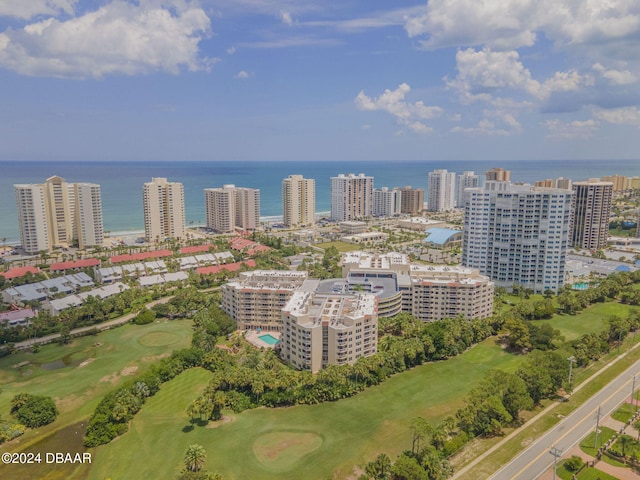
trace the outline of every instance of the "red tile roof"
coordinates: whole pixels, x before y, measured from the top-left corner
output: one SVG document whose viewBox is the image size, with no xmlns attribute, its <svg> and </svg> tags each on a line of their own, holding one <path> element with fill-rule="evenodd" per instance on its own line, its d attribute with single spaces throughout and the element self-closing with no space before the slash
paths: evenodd
<svg viewBox="0 0 640 480">
<path fill-rule="evenodd" d="M 270 247 L 265 246 L 251 240 L 245 238 L 239 237 L 234 237 L 230 239 L 231 248 L 235 250 L 242 251 L 246 249 L 246 252 L 250 255 L 259 252 L 266 251 L 270 250 Z"/>
<path fill-rule="evenodd" d="M 2 276 L 8 280 L 21 277 L 28 273 L 37 274 L 41 272 L 38 268 L 31 266 L 27 266 L 25 267 L 19 267 L 13 268 L 5 272 L 0 272 L 0 276 Z"/>
<path fill-rule="evenodd" d="M 252 268 L 256 266 L 256 262 L 253 260 L 246 260 L 248 261 L 238 262 L 222 265 L 202 267 L 196 269 L 196 273 L 201 274 L 216 274 L 221 272 L 225 270 L 229 272 L 234 272 L 240 270 L 242 264 Z"/>
<path fill-rule="evenodd" d="M 91 258 L 85 259 L 78 260 L 53 263 L 50 266 L 50 271 L 61 271 L 79 268 L 94 267 L 100 265 L 100 260 L 96 258 Z"/>
<path fill-rule="evenodd" d="M 182 254 L 190 254 L 194 253 L 207 252 L 212 249 L 215 250 L 217 246 L 210 244 L 206 245 L 190 246 L 180 248 L 179 252 Z"/>
<path fill-rule="evenodd" d="M 129 254 L 117 255 L 110 257 L 110 263 L 114 264 L 119 263 L 137 261 L 143 260 L 151 258 L 160 258 L 174 255 L 172 251 L 166 249 L 164 250 L 159 250 L 148 252 L 142 252 L 133 254 Z"/>
</svg>

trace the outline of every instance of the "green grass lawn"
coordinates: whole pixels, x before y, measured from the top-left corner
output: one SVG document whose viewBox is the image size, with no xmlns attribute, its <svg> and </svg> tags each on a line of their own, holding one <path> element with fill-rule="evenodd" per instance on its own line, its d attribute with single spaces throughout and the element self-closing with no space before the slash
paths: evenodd
<svg viewBox="0 0 640 480">
<path fill-rule="evenodd" d="M 585 453 L 594 457 L 595 457 L 599 448 L 615 435 L 615 431 L 607 427 L 600 427 L 599 432 L 597 438 L 597 445 L 596 443 L 595 432 L 591 432 L 588 436 L 583 439 L 580 444 L 580 449 Z"/>
<path fill-rule="evenodd" d="M 623 423 L 626 423 L 632 416 L 630 403 L 625 403 L 617 409 L 611 416 L 614 419 Z"/>
<path fill-rule="evenodd" d="M 586 333 L 596 333 L 608 329 L 607 319 L 613 316 L 627 317 L 636 307 L 622 304 L 615 302 L 607 302 L 592 305 L 585 309 L 581 313 L 574 315 L 558 314 L 554 315 L 551 319 L 534 321 L 536 324 L 541 323 L 547 323 L 559 330 L 566 340 L 572 340 Z"/>
<path fill-rule="evenodd" d="M 352 473 L 354 465 L 362 465 L 382 451 L 393 457 L 411 445 L 410 423 L 413 418 L 421 416 L 437 422 L 463 405 L 463 396 L 493 367 L 514 372 L 522 358 L 504 352 L 490 339 L 455 358 L 422 366 L 396 376 L 351 398 L 319 405 L 272 409 L 262 408 L 244 412 L 211 428 L 197 426 L 191 429 L 185 408 L 204 386 L 204 382 L 194 381 L 193 376 L 205 377 L 201 370 L 189 371 L 163 386 L 159 393 L 149 401 L 131 423 L 130 431 L 110 444 L 96 448 L 89 478 L 99 480 L 106 478 L 144 478 L 173 479 L 187 446 L 196 443 L 203 445 L 207 452 L 207 468 L 224 476 L 225 480 L 256 479 L 272 480 L 327 479 L 335 473 L 342 479 Z M 148 458 L 154 461 L 134 461 L 140 458 Z"/>
<path fill-rule="evenodd" d="M 92 336 L 77 338 L 68 345 L 51 344 L 43 346 L 37 354 L 25 351 L 0 359 L 0 416 L 8 417 L 10 408 L 10 402 L 14 395 L 23 392 L 54 397 L 60 412 L 58 420 L 44 429 L 58 429 L 61 424 L 78 421 L 89 416 L 102 396 L 124 380 L 144 371 L 147 367 L 175 349 L 189 346 L 192 332 L 190 321 L 181 320 L 169 322 L 164 321 L 143 326 L 127 325 Z M 28 439 L 33 433 L 28 431 L 22 438 Z"/>
<path fill-rule="evenodd" d="M 358 245 L 340 241 L 335 241 L 331 242 L 327 242 L 313 245 L 326 250 L 328 248 L 332 246 L 336 247 L 340 253 L 358 250 L 362 249 L 362 245 Z"/>
<path fill-rule="evenodd" d="M 588 467 L 579 474 L 578 479 L 581 480 L 618 480 L 617 478 L 610 475 L 596 468 Z"/>
</svg>

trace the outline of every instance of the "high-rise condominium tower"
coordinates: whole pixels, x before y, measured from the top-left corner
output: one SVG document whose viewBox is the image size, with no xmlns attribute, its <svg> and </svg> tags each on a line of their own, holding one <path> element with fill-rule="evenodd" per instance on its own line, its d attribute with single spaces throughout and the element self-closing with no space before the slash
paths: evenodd
<svg viewBox="0 0 640 480">
<path fill-rule="evenodd" d="M 44 184 L 24 184 L 14 185 L 21 241 L 22 245 L 26 252 L 32 254 L 59 246 L 70 246 L 76 242 L 81 249 L 90 246 L 101 246 L 104 241 L 100 185 L 85 183 L 67 183 L 64 178 L 54 176 L 47 179 Z"/>
<path fill-rule="evenodd" d="M 497 286 L 509 288 L 515 283 L 537 292 L 557 291 L 563 286 L 566 254 L 570 221 L 572 192 L 566 189 L 536 188 L 529 185 L 513 185 L 508 182 L 488 181 L 483 188 L 468 189 L 464 213 L 462 264 L 467 267 L 478 268 L 482 274 L 489 276 Z"/>
<path fill-rule="evenodd" d="M 236 228 L 254 231 L 260 227 L 260 191 L 257 189 L 237 187 L 230 184 L 219 188 L 205 189 L 205 207 L 207 227 L 219 233 L 234 233 Z"/>
<path fill-rule="evenodd" d="M 412 215 L 416 215 L 424 210 L 424 189 L 419 188 L 415 189 L 410 186 L 406 186 L 401 189 L 401 213 L 404 213 Z"/>
<path fill-rule="evenodd" d="M 446 211 L 453 210 L 455 206 L 455 172 L 449 172 L 445 169 L 441 169 L 428 173 L 427 202 L 428 210 L 433 211 Z"/>
<path fill-rule="evenodd" d="M 487 181 L 510 181 L 511 171 L 500 168 L 492 168 L 485 173 Z"/>
<path fill-rule="evenodd" d="M 402 190 L 395 188 L 391 190 L 386 187 L 373 190 L 372 215 L 377 216 L 392 216 L 399 215 L 401 211 Z"/>
<path fill-rule="evenodd" d="M 287 178 L 283 179 L 282 186 L 283 222 L 287 228 L 312 225 L 315 223 L 315 179 L 306 179 L 301 175 L 291 175 Z"/>
<path fill-rule="evenodd" d="M 183 184 L 178 182 L 168 182 L 166 178 L 158 177 L 143 185 L 143 200 L 145 231 L 145 236 L 148 242 L 155 242 L 169 238 L 185 238 L 185 209 Z"/>
<path fill-rule="evenodd" d="M 606 246 L 608 237 L 609 221 L 613 190 L 613 182 L 603 182 L 592 179 L 584 182 L 574 182 L 572 186 L 574 193 L 572 204 L 572 214 L 570 228 L 570 244 L 577 247 L 593 250 L 597 250 Z"/>
<path fill-rule="evenodd" d="M 351 173 L 346 175 L 340 174 L 336 177 L 331 177 L 331 219 L 337 221 L 347 221 L 359 219 L 371 216 L 372 212 L 372 199 L 374 178 L 366 176 L 362 173 L 355 175 Z"/>
<path fill-rule="evenodd" d="M 464 208 L 464 188 L 475 188 L 479 186 L 479 175 L 477 175 L 472 171 L 466 171 L 459 175 L 457 183 L 456 206 L 459 208 Z"/>
</svg>

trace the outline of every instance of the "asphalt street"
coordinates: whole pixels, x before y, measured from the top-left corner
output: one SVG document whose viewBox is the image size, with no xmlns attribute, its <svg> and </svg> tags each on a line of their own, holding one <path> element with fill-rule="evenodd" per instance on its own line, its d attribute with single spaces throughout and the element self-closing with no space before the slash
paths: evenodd
<svg viewBox="0 0 640 480">
<path fill-rule="evenodd" d="M 640 387 L 640 361 L 638 361 L 588 400 L 581 406 L 533 443 L 525 450 L 491 477 L 492 480 L 532 480 L 537 478 L 554 463 L 554 456 L 550 453 L 553 448 L 563 452 L 568 452 L 570 448 L 595 429 L 599 408 L 601 420 L 611 413 L 623 402 L 631 397 L 634 375 L 637 375 L 635 384 L 636 388 Z"/>
</svg>

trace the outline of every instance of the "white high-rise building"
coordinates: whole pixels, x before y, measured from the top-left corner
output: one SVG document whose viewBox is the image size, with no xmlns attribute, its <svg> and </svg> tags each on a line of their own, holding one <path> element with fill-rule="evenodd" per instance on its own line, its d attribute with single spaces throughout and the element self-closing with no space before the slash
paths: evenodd
<svg viewBox="0 0 640 480">
<path fill-rule="evenodd" d="M 462 264 L 467 267 L 476 268 L 493 280 L 497 286 L 511 288 L 515 283 L 539 293 L 549 290 L 556 292 L 563 286 L 571 210 L 572 192 L 565 189 L 539 188 L 528 185 L 513 185 L 509 182 L 488 181 L 483 188 L 468 189 L 464 215 Z"/>
<path fill-rule="evenodd" d="M 479 175 L 477 175 L 472 171 L 466 171 L 459 175 L 457 183 L 456 208 L 464 208 L 464 188 L 474 188 L 479 187 L 480 183 L 479 184 L 480 179 Z"/>
<path fill-rule="evenodd" d="M 445 169 L 440 169 L 428 173 L 427 201 L 427 206 L 429 211 L 449 211 L 454 209 L 455 205 L 455 172 L 449 172 Z"/>
<path fill-rule="evenodd" d="M 291 175 L 287 178 L 283 179 L 282 186 L 283 222 L 286 227 L 290 228 L 313 225 L 315 222 L 315 179 L 306 179 L 301 175 Z"/>
<path fill-rule="evenodd" d="M 260 226 L 260 193 L 259 189 L 243 188 L 230 184 L 219 188 L 205 189 L 205 207 L 207 227 L 219 233 L 234 233 L 236 228 L 247 230 L 257 230 Z"/>
<path fill-rule="evenodd" d="M 370 217 L 372 213 L 372 199 L 374 178 L 361 173 L 357 175 L 351 173 L 346 175 L 340 174 L 336 177 L 331 177 L 331 219 L 337 221 L 350 221 Z"/>
<path fill-rule="evenodd" d="M 27 253 L 34 254 L 44 250 L 50 250 L 57 246 L 68 247 L 77 242 L 80 248 L 91 246 L 101 246 L 103 242 L 102 208 L 99 185 L 84 183 L 67 183 L 64 178 L 54 176 L 47 179 L 44 184 L 24 184 L 14 185 L 21 241 L 23 247 Z"/>
<path fill-rule="evenodd" d="M 50 245 L 48 232 L 44 190 L 43 185 L 31 184 L 14 185 L 16 200 L 19 227 L 21 239 L 21 244 L 26 253 L 31 254 L 35 254 L 41 251 L 46 251 L 50 249 Z"/>
<path fill-rule="evenodd" d="M 145 231 L 145 236 L 148 242 L 155 242 L 169 238 L 185 238 L 185 209 L 183 184 L 178 182 L 168 182 L 166 178 L 158 177 L 143 185 L 143 200 Z"/>
<path fill-rule="evenodd" d="M 402 200 L 402 191 L 397 188 L 391 190 L 385 186 L 380 189 L 373 189 L 372 215 L 389 217 L 401 214 Z"/>
<path fill-rule="evenodd" d="M 104 241 L 104 236 L 100 186 L 96 184 L 86 183 L 75 183 L 74 188 L 75 226 L 77 233 L 78 246 L 82 249 L 88 246 L 102 245 Z"/>
</svg>

